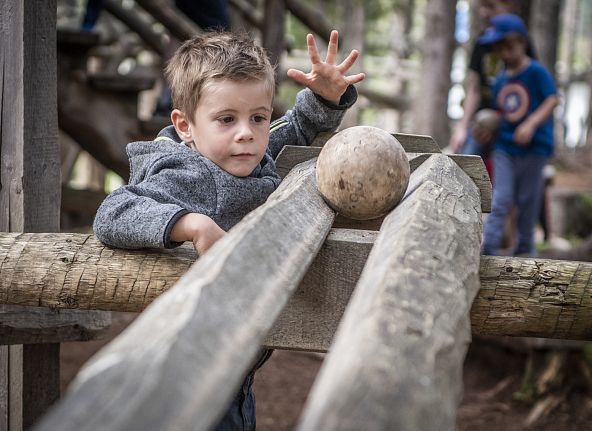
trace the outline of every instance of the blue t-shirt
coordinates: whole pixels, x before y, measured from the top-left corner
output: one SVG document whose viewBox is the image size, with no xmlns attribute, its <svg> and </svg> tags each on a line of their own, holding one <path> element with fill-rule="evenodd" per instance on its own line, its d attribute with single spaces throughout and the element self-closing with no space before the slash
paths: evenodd
<svg viewBox="0 0 592 431">
<path fill-rule="evenodd" d="M 517 155 L 536 154 L 550 157 L 553 153 L 554 139 L 554 131 L 552 115 L 537 128 L 529 145 L 519 145 L 514 142 L 513 137 L 516 128 L 549 97 L 557 93 L 556 86 L 552 76 L 538 61 L 531 59 L 529 66 L 515 76 L 509 76 L 505 70 L 498 75 L 493 89 L 493 93 L 497 109 L 503 114 L 499 132 L 496 139 L 495 150 L 501 150 L 511 155 Z"/>
</svg>

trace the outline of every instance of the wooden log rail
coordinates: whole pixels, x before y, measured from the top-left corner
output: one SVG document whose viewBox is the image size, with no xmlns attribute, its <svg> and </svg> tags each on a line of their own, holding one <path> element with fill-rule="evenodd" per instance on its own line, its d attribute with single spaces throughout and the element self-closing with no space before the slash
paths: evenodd
<svg viewBox="0 0 592 431">
<path fill-rule="evenodd" d="M 0 303 L 47 307 L 55 309 L 102 310 L 140 312 L 157 297 L 172 287 L 195 261 L 195 251 L 188 245 L 172 250 L 137 251 L 111 249 L 98 242 L 94 236 L 85 234 L 32 234 L 0 233 Z M 592 340 L 592 263 L 526 258 L 481 256 L 479 272 L 481 287 L 472 305 L 471 314 L 472 333 L 476 335 L 523 336 L 550 338 Z M 332 229 L 295 293 L 266 339 L 266 345 L 276 348 L 317 351 L 326 351 L 361 273 L 378 233 L 374 231 L 336 228 Z M 0 336 L 4 340 L 16 331 L 5 317 L 0 323 Z M 14 334 L 6 343 L 16 343 L 18 337 Z"/>
</svg>

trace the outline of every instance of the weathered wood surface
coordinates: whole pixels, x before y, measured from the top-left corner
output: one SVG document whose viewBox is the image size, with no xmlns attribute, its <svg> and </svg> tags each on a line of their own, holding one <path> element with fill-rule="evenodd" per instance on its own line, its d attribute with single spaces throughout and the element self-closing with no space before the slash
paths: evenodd
<svg viewBox="0 0 592 431">
<path fill-rule="evenodd" d="M 332 229 L 328 237 L 302 281 L 265 340 L 265 346 L 273 348 L 318 351 L 326 351 L 330 345 L 335 331 L 375 240 L 378 232 L 346 229 Z"/>
<path fill-rule="evenodd" d="M 0 303 L 42 306 L 57 310 L 67 308 L 83 310 L 141 311 L 158 296 L 174 285 L 195 260 L 194 250 L 188 244 L 173 250 L 115 250 L 104 246 L 89 234 L 26 234 L 0 233 Z M 472 332 L 477 335 L 522 336 L 592 340 L 592 310 L 587 299 L 592 295 L 592 263 L 524 258 L 481 256 L 480 275 L 482 288 L 473 303 L 471 314 Z M 334 331 L 361 271 L 377 233 L 362 230 L 332 229 L 295 294 L 298 299 L 290 300 L 284 314 L 311 317 L 303 325 L 315 325 L 316 321 L 331 322 L 316 332 L 294 326 L 282 327 L 284 319 L 277 320 L 273 335 L 265 343 L 276 348 L 327 350 Z M 108 322 L 97 316 L 88 318 L 88 323 L 77 328 L 75 322 L 71 322 L 73 330 L 79 330 L 81 340 L 94 331 L 99 335 Z M 6 338 L 10 331 L 6 315 L 0 323 L 0 339 L 8 345 L 24 336 L 24 332 L 11 338 Z M 35 337 L 35 330 L 30 326 L 27 330 Z M 53 336 L 49 328 L 43 338 Z M 35 271 L 27 271 L 35 261 Z M 308 294 L 316 300 L 305 300 Z"/>
<path fill-rule="evenodd" d="M 264 205 L 253 211 L 197 261 L 175 286 L 148 307 L 130 327 L 97 355 L 79 374 L 68 395 L 40 424 L 38 430 L 81 430 L 210 429 L 225 411 L 225 407 L 235 394 L 269 330 L 297 286 L 322 244 L 330 228 L 335 213 L 322 200 L 314 184 L 314 165 L 310 162 L 294 169 Z"/>
<path fill-rule="evenodd" d="M 472 155 L 449 155 L 475 183 L 479 190 L 481 201 L 481 206 L 482 212 L 491 212 L 492 187 L 491 182 L 483 161 L 481 157 Z M 278 172 L 282 177 L 286 175 L 293 166 L 304 161 L 317 157 L 321 151 L 320 147 L 313 146 L 309 147 L 301 146 L 285 146 L 279 154 L 276 160 L 276 167 Z M 429 158 L 435 152 L 429 151 L 423 151 L 417 152 L 416 150 L 422 148 L 429 150 L 429 146 L 426 145 L 429 141 L 420 136 L 408 135 L 410 139 L 409 143 L 403 139 L 401 142 L 407 153 L 412 172 Z M 413 140 L 418 138 L 418 142 Z M 364 226 L 363 229 L 369 229 Z"/>
<path fill-rule="evenodd" d="M 56 309 L 49 309 L 45 307 L 17 306 L 0 305 L 0 343 L 4 345 L 40 343 L 38 344 L 55 343 L 70 341 L 85 341 L 99 338 L 104 334 L 111 324 L 111 313 L 96 310 Z"/>
<path fill-rule="evenodd" d="M 481 280 L 481 287 L 473 306 L 471 316 L 473 332 L 483 335 L 503 335 L 526 336 L 552 338 L 592 340 L 592 263 L 561 261 L 525 258 L 521 259 L 502 257 L 488 257 L 482 259 L 480 272 Z"/>
<path fill-rule="evenodd" d="M 391 133 L 402 145 L 406 152 L 415 153 L 442 153 L 437 143 L 431 136 L 421 135 L 398 133 Z M 311 144 L 314 147 L 321 147 L 337 132 L 320 132 Z"/>
<path fill-rule="evenodd" d="M 482 228 L 478 189 L 468 176 L 448 157 L 440 155 L 431 157 L 412 174 L 407 196 L 385 219 L 365 267 L 336 333 L 331 349 L 312 388 L 298 430 L 455 430 L 456 412 L 462 393 L 462 364 L 471 337 L 469 315 L 471 302 L 479 287 L 479 247 Z"/>
<path fill-rule="evenodd" d="M 2 3 L 0 10 L 0 61 L 2 65 L 0 76 L 0 134 L 0 231 L 24 232 L 59 232 L 60 200 L 60 150 L 58 141 L 56 43 L 56 0 L 38 2 L 9 0 Z M 5 411 L 0 417 L 0 429 L 18 430 L 30 427 L 59 396 L 59 345 L 50 343 L 34 345 L 0 346 L 0 360 L 9 361 L 0 365 L 0 387 L 3 394 L 0 398 L 0 411 Z M 44 320 L 47 310 L 35 315 L 41 325 L 49 326 L 73 313 L 64 311 L 59 318 Z M 5 320 L 12 311 L 5 306 L 0 319 Z M 25 319 L 32 317 L 27 310 L 21 317 Z"/>
</svg>

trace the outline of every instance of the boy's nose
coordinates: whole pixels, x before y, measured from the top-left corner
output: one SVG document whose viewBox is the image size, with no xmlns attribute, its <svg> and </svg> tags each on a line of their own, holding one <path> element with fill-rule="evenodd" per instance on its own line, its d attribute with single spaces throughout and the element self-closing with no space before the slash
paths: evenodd
<svg viewBox="0 0 592 431">
<path fill-rule="evenodd" d="M 250 124 L 246 124 L 242 123 L 238 131 L 237 137 L 238 141 L 249 141 L 253 139 L 254 135 L 252 130 Z"/>
</svg>

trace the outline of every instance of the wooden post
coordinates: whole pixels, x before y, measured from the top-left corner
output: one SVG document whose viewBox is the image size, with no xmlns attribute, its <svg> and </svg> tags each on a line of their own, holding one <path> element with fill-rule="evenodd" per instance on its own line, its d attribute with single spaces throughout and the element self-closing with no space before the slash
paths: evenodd
<svg viewBox="0 0 592 431">
<path fill-rule="evenodd" d="M 321 246 L 332 224 L 334 213 L 323 201 L 314 184 L 314 163 L 308 162 L 296 167 L 262 206 L 251 213 L 201 257 L 173 288 L 153 302 L 126 331 L 99 353 L 79 374 L 68 395 L 40 424 L 39 431 L 161 429 L 182 429 L 203 430 L 212 429 L 235 394 L 257 354 L 265 336 L 292 294 Z"/>
<path fill-rule="evenodd" d="M 406 197 L 385 219 L 365 267 L 336 333 L 333 344 L 310 394 L 298 430 L 455 430 L 456 412 L 462 393 L 462 365 L 470 337 L 470 305 L 479 287 L 479 253 L 481 229 L 481 215 L 478 189 L 471 179 L 449 158 L 443 155 L 433 155 L 412 174 Z"/>
<path fill-rule="evenodd" d="M 56 54 L 56 0 L 36 1 L 6 0 L 0 10 L 0 61 L 3 66 L 0 72 L 0 128 L 1 132 L 0 177 L 0 231 L 17 232 L 58 232 L 60 211 L 60 153 L 58 140 Z M 46 333 L 59 332 L 56 327 L 67 326 L 71 328 L 80 322 L 64 324 L 72 312 L 58 314 L 48 309 L 32 311 L 3 305 L 0 309 L 0 327 L 8 328 L 17 323 L 10 335 L 0 338 L 0 392 L 0 429 L 18 430 L 30 428 L 37 420 L 59 397 L 59 345 L 54 335 L 49 339 L 28 337 L 28 330 L 44 327 Z M 5 346 L 18 341 L 29 344 Z"/>
<path fill-rule="evenodd" d="M 28 231 L 59 232 L 60 190 L 60 167 L 57 118 L 56 33 L 56 0 L 40 2 L 23 2 L 19 0 L 8 0 L 3 3 L 1 12 L 0 49 L 2 54 L 1 99 L 2 109 L 0 123 L 1 136 L 0 201 L 0 230 L 17 232 Z M 8 403 L 0 406 L 5 413 L 0 428 L 15 430 L 30 427 L 36 420 L 59 396 L 59 343 L 18 346 L 2 346 L 0 356 L 9 362 L 0 366 L 4 372 L 0 376 L 0 386 L 9 388 L 6 396 Z M 46 372 L 29 373 L 33 369 Z"/>
</svg>

